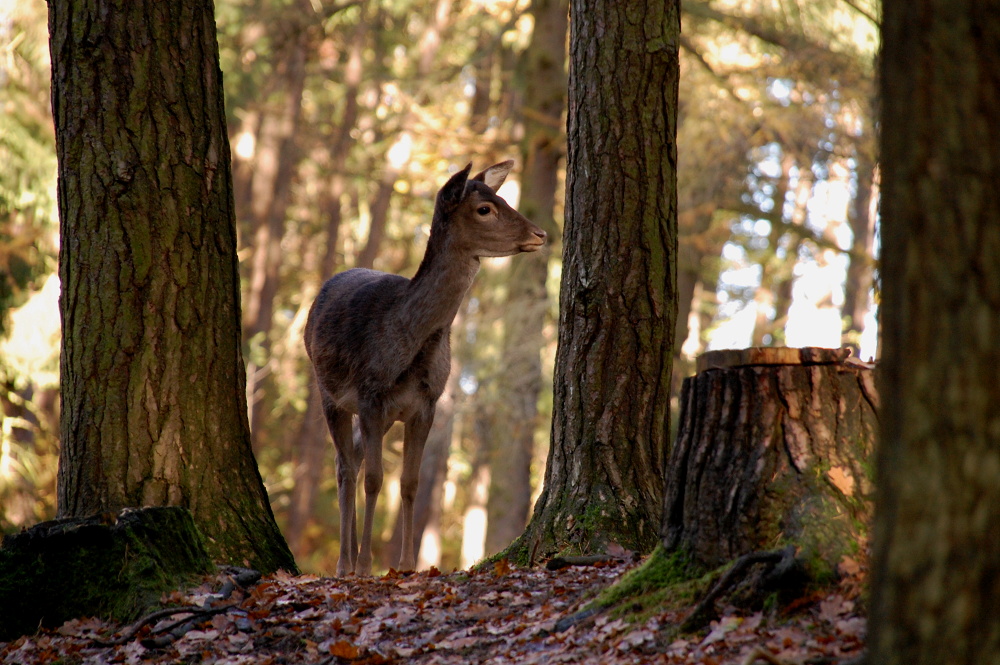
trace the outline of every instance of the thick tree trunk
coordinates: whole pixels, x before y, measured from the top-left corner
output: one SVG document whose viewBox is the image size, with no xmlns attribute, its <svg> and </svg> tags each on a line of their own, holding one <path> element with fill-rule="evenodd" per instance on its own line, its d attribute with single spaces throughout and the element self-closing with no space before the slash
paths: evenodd
<svg viewBox="0 0 1000 665">
<path fill-rule="evenodd" d="M 714 567 L 747 553 L 795 545 L 814 576 L 821 578 L 834 572 L 843 555 L 854 554 L 870 520 L 872 485 L 868 470 L 877 427 L 877 399 L 872 371 L 859 364 L 842 362 L 846 354 L 840 350 L 770 348 L 711 352 L 699 357 L 699 374 L 684 380 L 678 436 L 669 461 L 664 519 L 664 545 L 668 550 L 683 549 L 703 566 Z"/>
<path fill-rule="evenodd" d="M 658 542 L 663 496 L 663 468 L 669 429 L 670 372 L 676 310 L 676 123 L 678 74 L 679 2 L 670 0 L 639 5 L 607 1 L 571 3 L 567 197 L 558 344 L 555 373 L 553 428 L 544 487 L 526 533 L 507 551 L 516 559 L 527 559 L 532 550 L 541 555 L 572 547 L 583 551 L 602 550 L 609 540 L 638 551 L 648 551 Z"/>
<path fill-rule="evenodd" d="M 539 423 L 537 403 L 542 386 L 541 350 L 545 342 L 543 329 L 548 317 L 549 303 L 546 288 L 550 251 L 528 254 L 511 263 L 507 299 L 504 307 L 501 373 L 498 379 L 499 400 L 497 417 L 489 435 L 491 473 L 488 506 L 486 553 L 490 555 L 504 549 L 523 532 L 531 510 L 531 465 L 535 450 L 534 439 Z M 524 166 L 519 211 L 548 233 L 550 244 L 558 242 L 560 230 L 555 221 L 555 210 L 559 167 L 565 144 L 562 128 L 566 84 L 565 47 L 568 25 L 568 3 L 564 0 L 535 1 L 531 7 L 534 23 L 532 38 L 520 64 L 521 77 L 524 84 Z"/>
<path fill-rule="evenodd" d="M 908 2 L 888 0 L 884 5 L 881 87 L 882 262 L 883 392 L 887 397 L 878 460 L 869 662 L 881 665 L 946 663 L 958 665 L 1000 664 L 1000 408 L 1000 194 L 1000 135 L 993 126 L 1000 115 L 1000 61 L 997 57 L 1000 14 L 967 0 Z"/>
<path fill-rule="evenodd" d="M 169 3 L 51 2 L 49 20 L 53 74 L 53 102 L 59 162 L 60 276 L 62 284 L 61 443 L 58 494 L 60 516 L 83 516 L 135 506 L 180 506 L 190 508 L 215 560 L 240 564 L 246 561 L 259 570 L 294 569 L 294 562 L 276 526 L 250 446 L 240 342 L 239 282 L 229 153 L 212 2 L 189 0 Z"/>
</svg>

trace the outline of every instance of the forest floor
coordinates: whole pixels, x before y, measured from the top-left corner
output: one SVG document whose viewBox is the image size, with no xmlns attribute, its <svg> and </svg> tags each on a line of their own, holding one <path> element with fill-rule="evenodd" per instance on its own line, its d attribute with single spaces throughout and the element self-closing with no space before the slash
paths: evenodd
<svg viewBox="0 0 1000 665">
<path fill-rule="evenodd" d="M 0 662 L 24 664 L 146 663 L 281 664 L 376 665 L 394 663 L 441 665 L 476 663 L 523 665 L 564 663 L 606 665 L 647 663 L 666 664 L 744 665 L 839 664 L 857 661 L 863 652 L 865 631 L 858 585 L 853 583 L 798 599 L 782 611 L 742 613 L 720 601 L 718 618 L 699 632 L 683 634 L 676 628 L 692 607 L 653 612 L 634 622 L 610 610 L 582 618 L 581 609 L 638 563 L 630 560 L 556 570 L 511 568 L 504 560 L 489 569 L 442 574 L 435 570 L 407 575 L 393 573 L 373 578 L 272 575 L 246 588 L 224 591 L 226 576 L 213 577 L 200 587 L 164 598 L 166 605 L 192 605 L 191 613 L 160 616 L 127 627 L 94 619 L 75 619 L 60 627 L 0 645 Z"/>
</svg>

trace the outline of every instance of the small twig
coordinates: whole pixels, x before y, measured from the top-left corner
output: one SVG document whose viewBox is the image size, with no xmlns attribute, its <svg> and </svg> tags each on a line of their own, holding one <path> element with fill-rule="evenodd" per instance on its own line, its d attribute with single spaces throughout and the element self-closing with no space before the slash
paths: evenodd
<svg viewBox="0 0 1000 665">
<path fill-rule="evenodd" d="M 557 570 L 571 566 L 588 566 L 618 560 L 614 557 L 606 555 L 592 555 L 590 556 L 570 556 L 556 557 L 550 560 L 545 565 L 548 570 Z"/>
<path fill-rule="evenodd" d="M 557 621 L 553 628 L 554 633 L 561 633 L 576 625 L 601 613 L 604 608 L 592 607 L 574 613 Z"/>
</svg>

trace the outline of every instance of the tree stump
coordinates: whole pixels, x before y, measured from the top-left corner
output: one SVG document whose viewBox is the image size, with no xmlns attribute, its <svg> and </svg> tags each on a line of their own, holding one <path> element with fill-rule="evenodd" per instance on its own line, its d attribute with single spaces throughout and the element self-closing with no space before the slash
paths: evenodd
<svg viewBox="0 0 1000 665">
<path fill-rule="evenodd" d="M 678 435 L 668 464 L 663 537 L 667 550 L 683 549 L 698 563 L 711 569 L 747 553 L 793 545 L 812 579 L 830 578 L 844 555 L 855 554 L 865 538 L 872 511 L 871 459 L 877 430 L 878 399 L 871 365 L 850 359 L 848 349 L 754 348 L 745 350 L 708 352 L 698 359 L 698 373 L 683 382 Z"/>
<path fill-rule="evenodd" d="M 198 576 L 210 573 L 215 569 L 189 511 L 180 507 L 127 509 L 121 513 L 49 521 L 4 538 L 0 554 L 0 640 L 12 639 L 22 634 L 34 632 L 39 626 L 55 627 L 72 618 L 94 615 L 128 622 L 157 604 L 163 593 L 182 587 Z"/>
</svg>

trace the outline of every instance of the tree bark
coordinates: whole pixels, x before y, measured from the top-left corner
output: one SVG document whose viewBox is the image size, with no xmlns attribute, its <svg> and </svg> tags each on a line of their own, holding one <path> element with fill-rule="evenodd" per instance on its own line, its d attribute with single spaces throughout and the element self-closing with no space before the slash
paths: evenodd
<svg viewBox="0 0 1000 665">
<path fill-rule="evenodd" d="M 504 549 L 523 532 L 531 511 L 531 465 L 534 455 L 534 436 L 540 424 L 537 405 L 542 386 L 541 350 L 545 342 L 543 331 L 548 316 L 549 302 L 546 288 L 550 250 L 526 255 L 510 265 L 507 298 L 504 308 L 501 371 L 498 380 L 499 401 L 494 426 L 489 433 L 491 475 L 487 513 L 486 554 L 490 555 Z M 565 48 L 568 25 L 568 3 L 564 0 L 541 0 L 533 3 L 530 11 L 535 19 L 532 38 L 520 64 L 520 72 L 524 87 L 523 110 L 525 137 L 523 144 L 524 163 L 519 210 L 547 233 L 550 245 L 558 243 L 560 229 L 554 220 L 559 166 L 565 147 L 562 125 L 566 89 Z"/>
<path fill-rule="evenodd" d="M 296 568 L 273 517 L 250 446 L 240 334 L 239 284 L 230 161 L 212 3 L 205 1 L 112 3 L 68 1 L 50 2 L 49 28 L 53 73 L 53 105 L 59 163 L 58 201 L 61 224 L 60 276 L 62 285 L 61 438 L 58 496 L 60 517 L 83 516 L 135 506 L 182 506 L 190 509 L 215 561 L 250 565 L 262 571 Z"/>
<path fill-rule="evenodd" d="M 883 394 L 894 397 L 886 402 L 878 460 L 869 662 L 888 665 L 1000 663 L 1000 437 L 1000 195 L 1000 136 L 993 127 L 1000 112 L 1000 62 L 996 57 L 1000 15 L 968 0 L 908 2 L 889 0 L 884 3 L 881 90 L 882 262 Z"/>
<path fill-rule="evenodd" d="M 643 3 L 591 2 L 572 1 L 569 81 L 567 196 L 552 434 L 544 487 L 527 530 L 508 551 L 518 560 L 570 548 L 599 552 L 609 540 L 636 551 L 649 551 L 658 541 L 663 499 L 663 465 L 668 442 L 671 359 L 676 313 L 676 125 L 678 76 L 679 1 L 652 1 Z"/>
<path fill-rule="evenodd" d="M 854 554 L 870 523 L 872 484 L 867 471 L 877 429 L 877 400 L 872 369 L 843 362 L 844 352 L 825 349 L 754 348 L 741 351 L 712 351 L 698 358 L 699 374 L 684 380 L 678 436 L 668 464 L 664 525 L 664 546 L 669 550 L 683 549 L 699 564 L 711 569 L 750 552 L 795 545 L 814 579 L 830 577 L 843 556 Z"/>
</svg>

